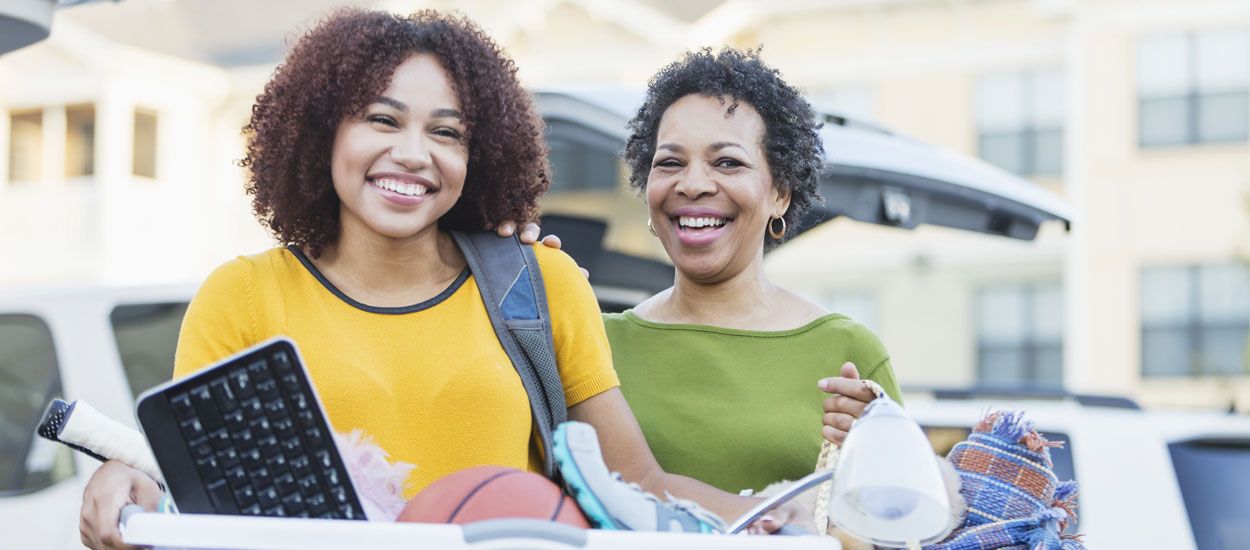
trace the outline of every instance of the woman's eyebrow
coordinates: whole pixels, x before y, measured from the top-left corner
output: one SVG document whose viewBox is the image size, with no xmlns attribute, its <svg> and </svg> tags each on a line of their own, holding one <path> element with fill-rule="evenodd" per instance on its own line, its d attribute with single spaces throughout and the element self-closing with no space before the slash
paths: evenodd
<svg viewBox="0 0 1250 550">
<path fill-rule="evenodd" d="M 734 142 L 717 142 L 709 145 L 708 150 L 713 152 L 732 147 L 737 148 L 745 152 L 747 151 L 741 144 Z"/>
<path fill-rule="evenodd" d="M 455 109 L 445 108 L 431 110 L 431 118 L 455 118 L 461 120 L 464 118 L 461 112 Z"/>
<path fill-rule="evenodd" d="M 374 103 L 380 103 L 392 107 L 401 112 L 406 112 L 409 110 L 408 106 L 404 103 L 395 99 L 385 96 L 380 96 L 374 100 Z"/>
</svg>

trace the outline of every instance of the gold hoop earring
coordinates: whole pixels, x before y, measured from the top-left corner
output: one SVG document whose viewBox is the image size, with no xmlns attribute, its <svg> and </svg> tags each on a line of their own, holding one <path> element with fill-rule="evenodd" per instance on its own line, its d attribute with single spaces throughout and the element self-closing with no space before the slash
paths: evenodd
<svg viewBox="0 0 1250 550">
<path fill-rule="evenodd" d="M 652 224 L 652 221 L 649 217 L 647 221 L 647 226 L 650 233 L 654 236 L 658 237 L 658 233 L 657 233 Z"/>
<path fill-rule="evenodd" d="M 775 240 L 781 240 L 787 229 L 786 222 L 783 217 L 777 217 L 773 218 L 770 218 L 767 228 L 767 232 L 770 237 Z M 775 221 L 781 221 L 781 226 L 780 230 L 775 229 Z"/>
</svg>

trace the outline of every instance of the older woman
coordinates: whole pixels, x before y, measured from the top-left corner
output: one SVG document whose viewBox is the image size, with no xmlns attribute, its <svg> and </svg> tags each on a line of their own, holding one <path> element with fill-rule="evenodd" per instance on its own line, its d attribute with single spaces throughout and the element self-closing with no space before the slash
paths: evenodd
<svg viewBox="0 0 1250 550">
<path fill-rule="evenodd" d="M 853 379 L 860 376 L 876 381 L 897 400 L 899 393 L 886 349 L 870 330 L 841 314 L 833 313 L 771 282 L 764 272 L 763 251 L 783 240 L 814 201 L 824 155 L 813 112 L 800 93 L 760 60 L 756 51 L 697 51 L 660 70 L 651 80 L 645 103 L 633 119 L 625 154 L 632 186 L 644 192 L 652 229 L 676 267 L 675 285 L 623 313 L 604 316 L 621 387 L 662 467 L 730 491 L 758 489 L 781 479 L 795 479 L 813 471 L 823 436 L 838 443 L 873 394 Z"/>
</svg>

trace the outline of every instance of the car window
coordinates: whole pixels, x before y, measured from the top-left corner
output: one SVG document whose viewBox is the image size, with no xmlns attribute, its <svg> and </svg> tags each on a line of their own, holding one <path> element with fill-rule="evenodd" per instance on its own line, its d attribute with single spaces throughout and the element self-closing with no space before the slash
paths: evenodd
<svg viewBox="0 0 1250 550">
<path fill-rule="evenodd" d="M 36 427 L 50 399 L 62 395 L 61 377 L 50 330 L 44 321 L 32 315 L 0 314 L 0 496 L 13 496 L 34 492 L 71 477 L 76 473 L 70 449 L 35 435 Z"/>
<path fill-rule="evenodd" d="M 1049 441 L 1063 443 L 1062 447 L 1051 448 L 1052 470 L 1060 481 L 1073 480 L 1079 481 L 1076 475 L 1073 459 L 1071 440 L 1066 434 L 1054 432 L 1039 432 Z M 922 426 L 936 454 L 945 458 L 955 444 L 966 439 L 971 432 L 970 428 L 964 427 L 938 426 Z M 1078 513 L 1078 520 L 1068 526 L 1065 532 L 1076 533 L 1080 519 Z M 1080 497 L 1078 490 L 1078 511 Z"/>
<path fill-rule="evenodd" d="M 1250 439 L 1244 440 L 1202 440 L 1174 443 L 1169 446 L 1176 473 L 1198 548 L 1204 550 L 1244 548 L 1250 537 L 1250 474 Z"/>
<path fill-rule="evenodd" d="M 151 304 L 128 304 L 118 306 L 109 314 L 120 358 L 133 396 L 170 379 L 173 371 L 174 356 L 181 323 L 188 305 L 182 302 Z"/>
</svg>

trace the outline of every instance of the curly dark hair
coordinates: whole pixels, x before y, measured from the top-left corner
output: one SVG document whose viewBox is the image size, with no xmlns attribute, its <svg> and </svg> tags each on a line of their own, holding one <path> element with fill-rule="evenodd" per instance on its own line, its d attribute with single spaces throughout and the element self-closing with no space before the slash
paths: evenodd
<svg viewBox="0 0 1250 550">
<path fill-rule="evenodd" d="M 438 224 L 445 229 L 475 230 L 506 220 L 531 220 L 550 181 L 543 124 L 527 91 L 519 83 L 514 62 L 477 25 L 462 15 L 423 10 L 406 17 L 383 12 L 347 8 L 333 12 L 300 37 L 257 99 L 244 131 L 248 151 L 239 164 L 250 172 L 246 190 L 253 198 L 253 212 L 282 244 L 306 247 L 315 256 L 340 236 L 339 201 L 331 182 L 330 153 L 337 127 L 345 117 L 365 107 L 389 85 L 394 68 L 415 53 L 430 53 L 437 57 L 449 75 L 467 128 L 468 158 L 464 194 Z"/>
<path fill-rule="evenodd" d="M 760 115 L 766 127 L 762 139 L 774 184 L 791 195 L 791 203 L 783 217 L 788 227 L 795 228 L 811 206 L 821 200 L 817 190 L 825 159 L 823 143 L 818 133 L 820 126 L 811 107 L 799 90 L 784 81 L 778 71 L 766 65 L 759 57 L 759 49 L 747 51 L 726 48 L 716 53 L 707 48 L 685 54 L 681 59 L 661 69 L 649 82 L 645 103 L 628 125 L 631 132 L 624 151 L 625 161 L 630 170 L 630 185 L 637 189 L 645 190 L 657 144 L 657 133 L 663 114 L 677 100 L 690 95 L 716 97 L 728 103 L 728 113 L 732 113 L 740 102 L 749 103 Z M 778 241 L 766 236 L 766 243 L 774 244 Z"/>
</svg>

